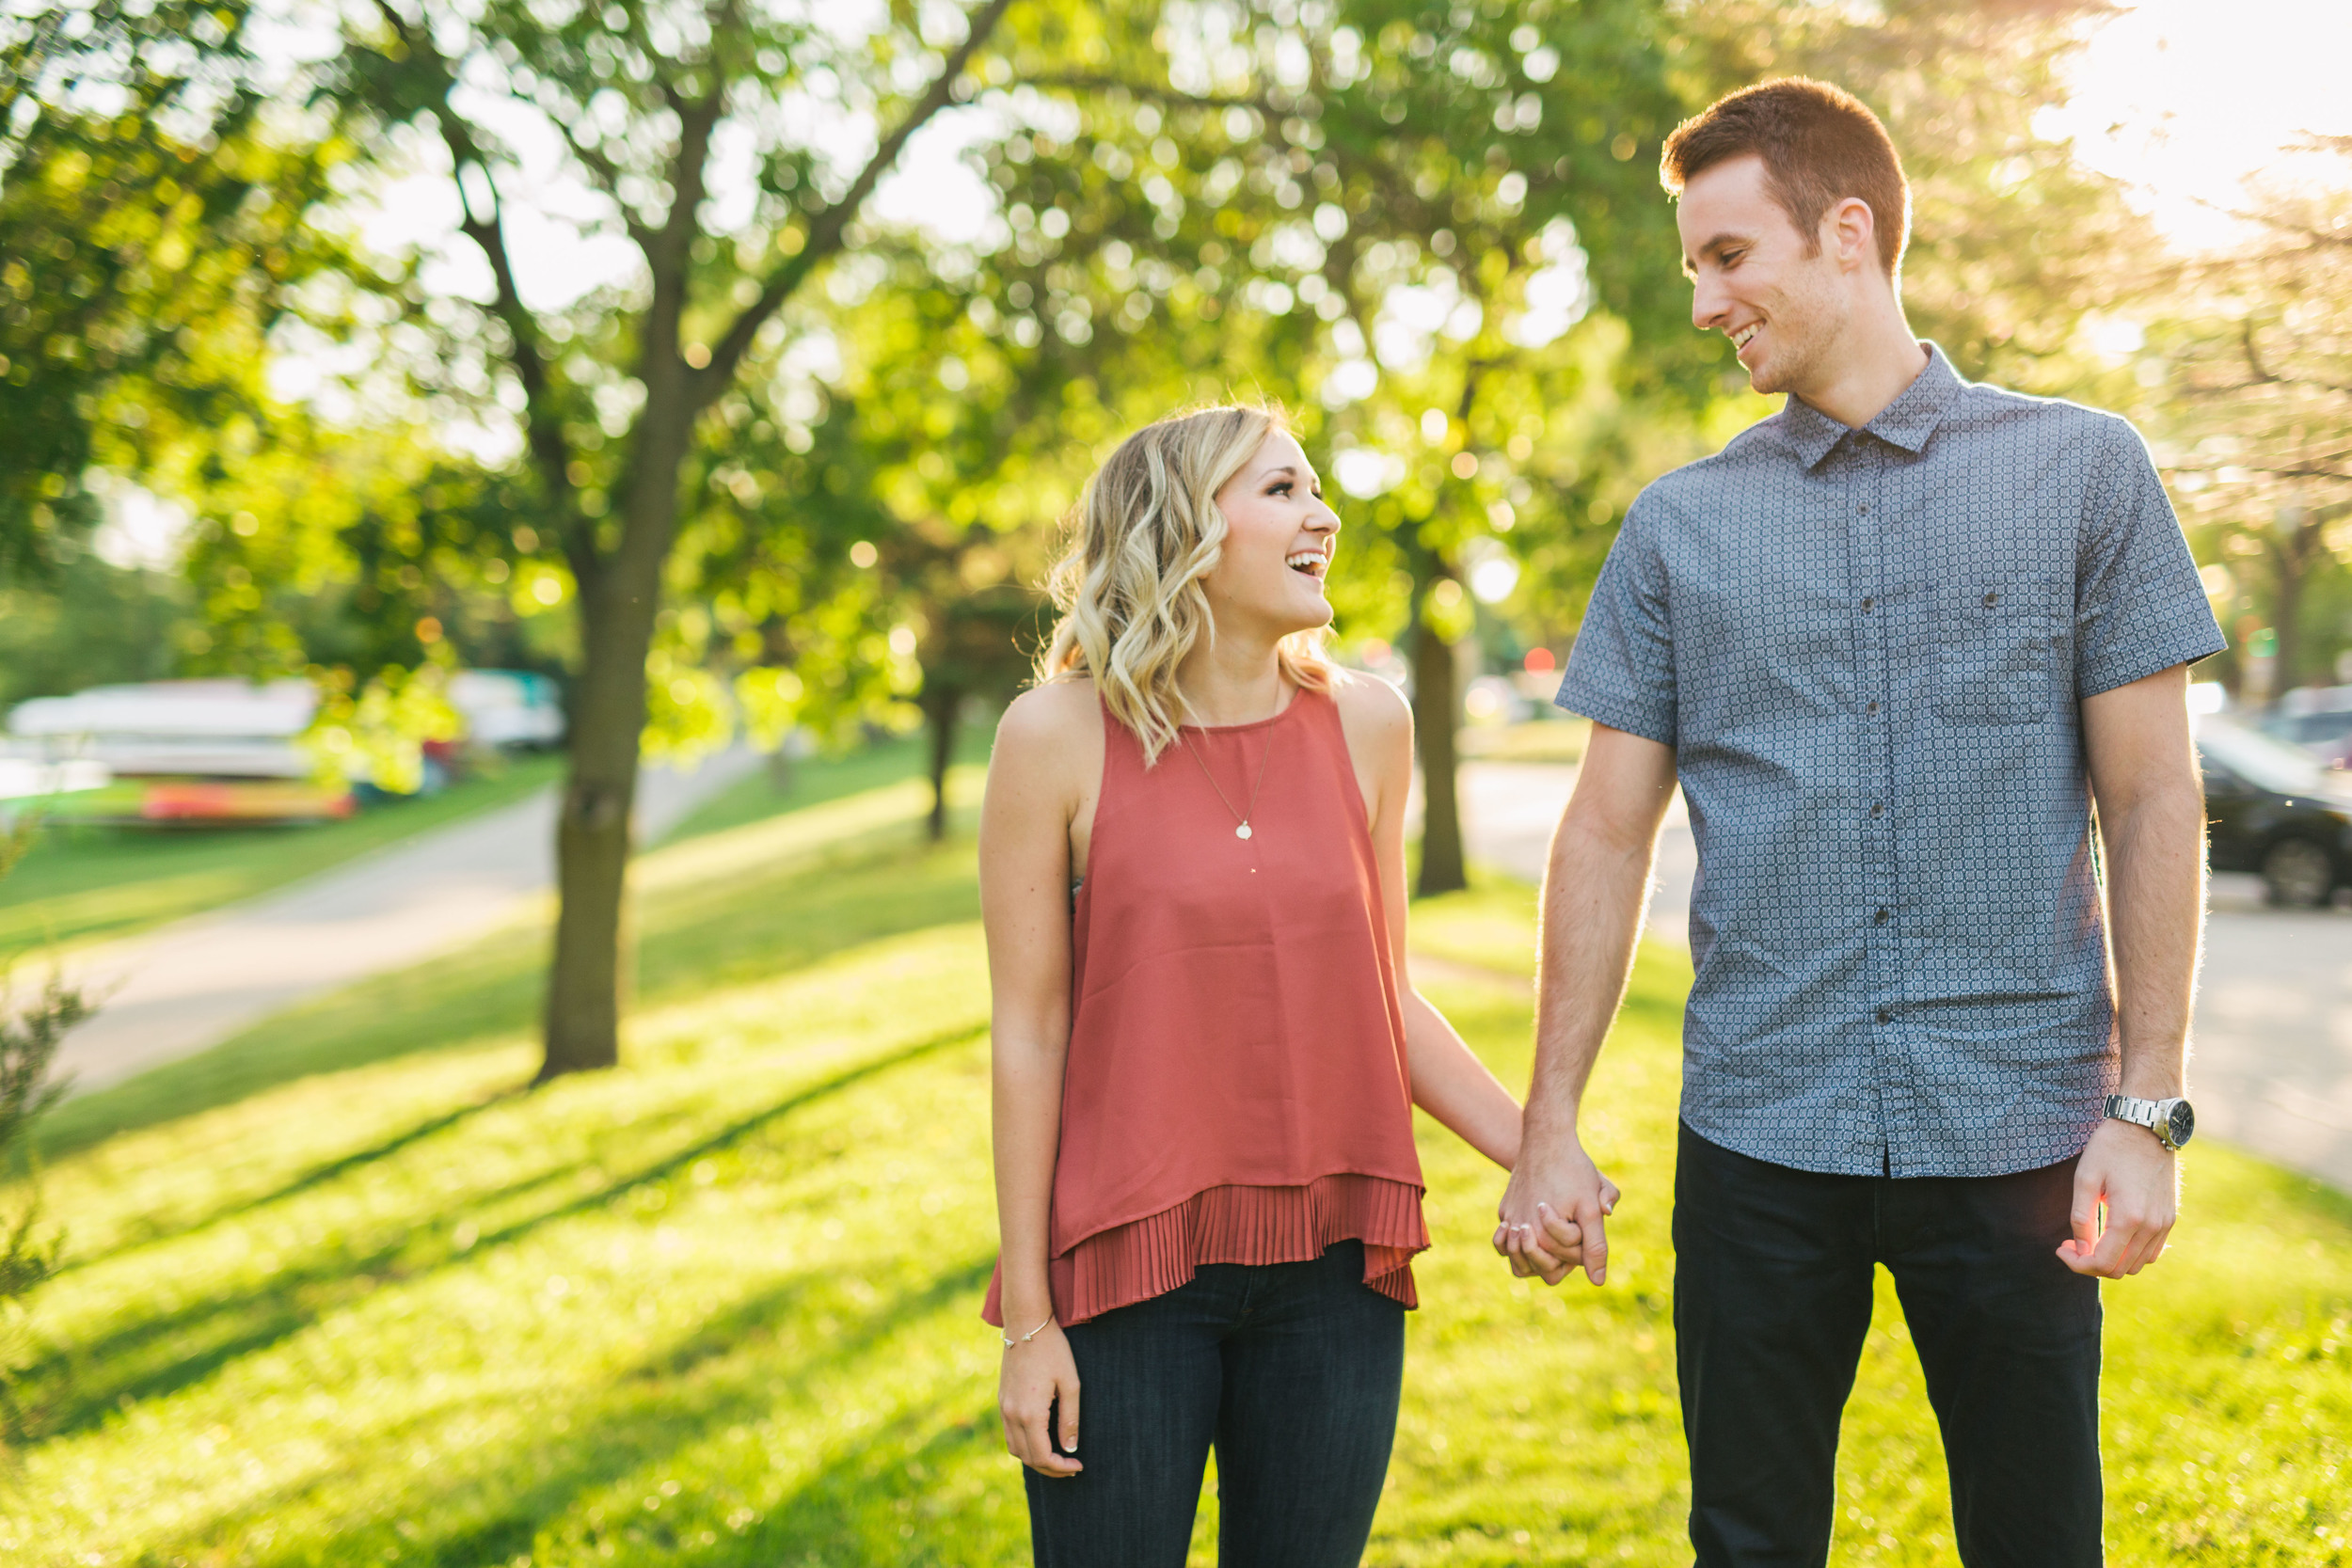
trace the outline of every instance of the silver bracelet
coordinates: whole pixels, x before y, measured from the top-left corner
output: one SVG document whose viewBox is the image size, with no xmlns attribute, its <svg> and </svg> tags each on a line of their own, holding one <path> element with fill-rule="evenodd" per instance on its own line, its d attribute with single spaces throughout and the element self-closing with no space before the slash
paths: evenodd
<svg viewBox="0 0 2352 1568">
<path fill-rule="evenodd" d="M 1009 1337 L 1004 1337 L 1002 1341 L 1006 1348 L 1012 1348 L 1019 1344 L 1029 1342 L 1047 1326 L 1053 1323 L 1054 1318 L 1050 1312 L 1048 1317 L 1034 1329 L 1016 1339 Z"/>
</svg>

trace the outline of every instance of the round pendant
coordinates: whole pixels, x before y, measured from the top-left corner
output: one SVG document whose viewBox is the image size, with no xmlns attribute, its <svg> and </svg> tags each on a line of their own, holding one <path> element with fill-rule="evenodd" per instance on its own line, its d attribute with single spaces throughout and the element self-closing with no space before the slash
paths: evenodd
<svg viewBox="0 0 2352 1568">
<path fill-rule="evenodd" d="M 1252 831 L 1250 826 L 1248 822 L 1244 822 L 1235 828 L 1235 837 L 1246 840 L 1252 838 Z"/>
</svg>

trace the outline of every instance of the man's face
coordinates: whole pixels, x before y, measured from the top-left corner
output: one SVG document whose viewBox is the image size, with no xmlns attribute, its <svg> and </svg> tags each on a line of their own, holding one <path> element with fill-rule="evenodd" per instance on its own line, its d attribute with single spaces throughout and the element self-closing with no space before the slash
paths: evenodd
<svg viewBox="0 0 2352 1568">
<path fill-rule="evenodd" d="M 1756 392 L 1799 392 L 1820 379 L 1851 314 L 1851 294 L 1831 244 L 1810 245 L 1768 189 L 1763 159 L 1751 155 L 1715 164 L 1687 182 L 1677 210 L 1686 272 L 1694 282 L 1692 322 L 1701 330 L 1723 331 L 1732 341 Z"/>
</svg>

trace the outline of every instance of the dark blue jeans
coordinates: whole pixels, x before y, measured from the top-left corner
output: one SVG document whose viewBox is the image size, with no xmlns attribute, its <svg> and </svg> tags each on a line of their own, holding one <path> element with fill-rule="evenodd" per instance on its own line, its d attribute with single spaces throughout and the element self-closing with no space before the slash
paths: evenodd
<svg viewBox="0 0 2352 1568">
<path fill-rule="evenodd" d="M 1036 1563 L 1041 1568 L 1184 1568 L 1210 1450 L 1217 1453 L 1221 1568 L 1353 1568 L 1360 1560 L 1384 1482 L 1397 1417 L 1404 1354 L 1404 1307 L 1364 1286 L 1361 1243 L 1346 1241 L 1312 1261 L 1259 1266 L 1206 1265 L 1178 1291 L 1112 1311 L 1067 1330 L 1081 1386 L 1080 1475 L 1054 1480 L 1025 1469 Z"/>
<path fill-rule="evenodd" d="M 2102 1552 L 2098 1404 L 2101 1310 L 2096 1281 L 2069 1272 L 2054 1254 L 2070 1230 L 2074 1160 L 2010 1175 L 1979 1179 L 1828 1176 L 1769 1164 L 1711 1144 L 1681 1128 L 1673 1220 L 1677 1362 L 1692 1481 L 1691 1532 L 1699 1568 L 1804 1568 L 1827 1561 L 1835 1510 L 1834 1472 L 1838 1429 L 1872 1313 L 1875 1265 L 1886 1264 L 1896 1284 L 1946 1449 L 1959 1554 L 1969 1568 L 2096 1568 Z"/>
</svg>

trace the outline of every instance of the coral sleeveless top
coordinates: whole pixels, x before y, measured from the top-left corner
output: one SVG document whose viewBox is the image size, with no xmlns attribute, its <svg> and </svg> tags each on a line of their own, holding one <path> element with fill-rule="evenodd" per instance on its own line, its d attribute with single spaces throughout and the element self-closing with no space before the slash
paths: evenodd
<svg viewBox="0 0 2352 1568">
<path fill-rule="evenodd" d="M 1302 689 L 1279 716 L 1255 725 L 1191 727 L 1147 769 L 1138 739 L 1105 710 L 1105 760 L 1085 878 L 1073 908 L 1072 1015 L 1049 1235 L 1048 1284 L 1058 1322 L 1068 1325 L 1180 1287 L 1203 1264 L 1310 1260 L 1342 1239 L 1364 1243 L 1366 1285 L 1409 1307 L 1417 1305 L 1408 1259 L 1427 1245 L 1401 1008 L 1365 808 L 1334 700 Z M 983 1315 L 1001 1327 L 1001 1264 Z M 1251 835 L 1235 833 L 1247 811 Z"/>
</svg>

